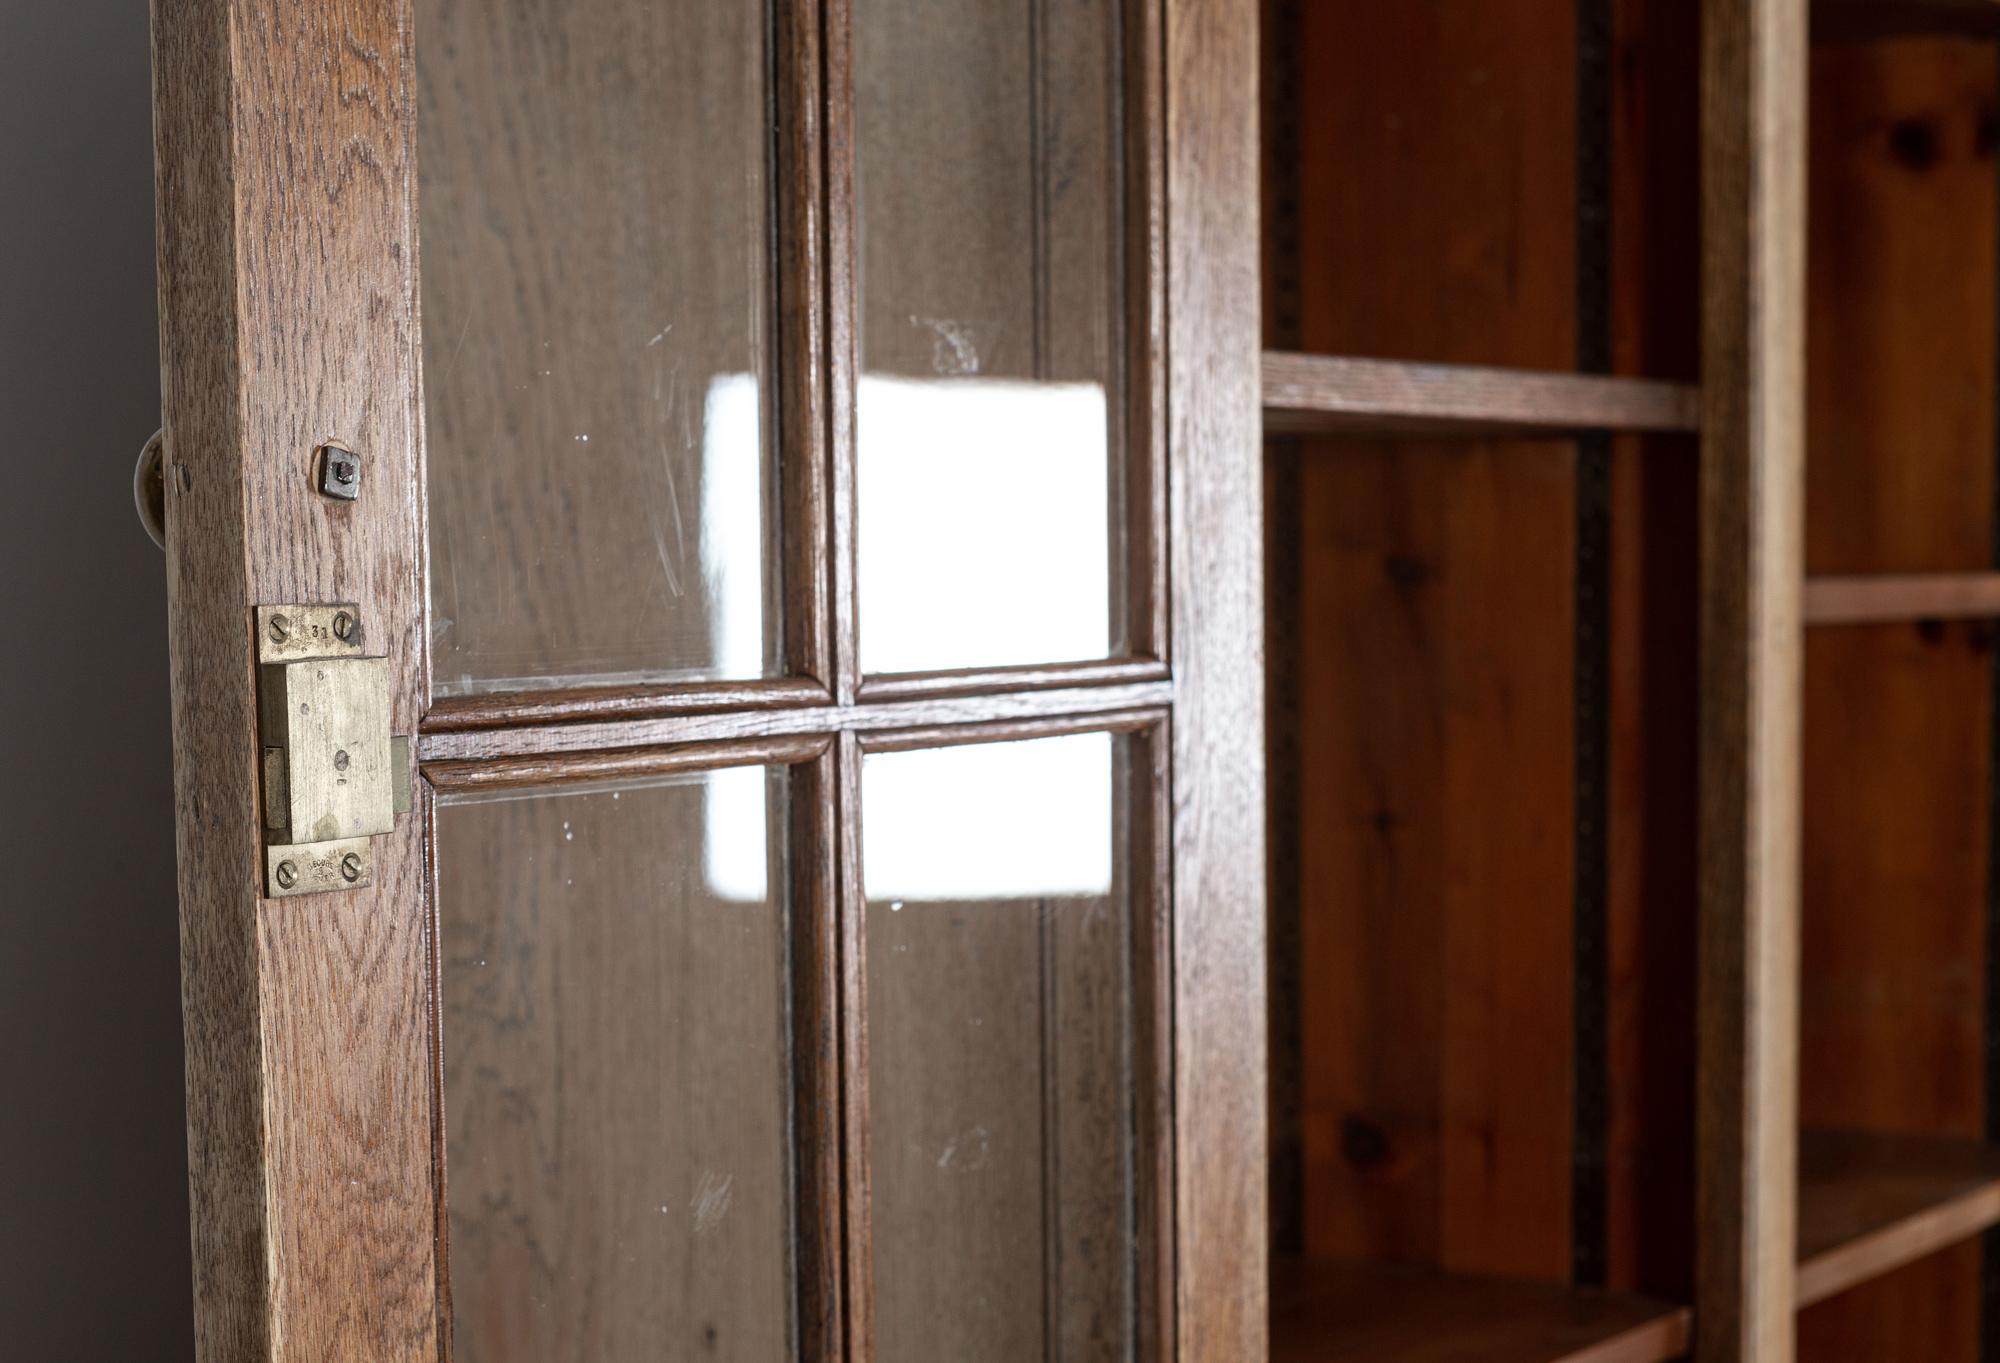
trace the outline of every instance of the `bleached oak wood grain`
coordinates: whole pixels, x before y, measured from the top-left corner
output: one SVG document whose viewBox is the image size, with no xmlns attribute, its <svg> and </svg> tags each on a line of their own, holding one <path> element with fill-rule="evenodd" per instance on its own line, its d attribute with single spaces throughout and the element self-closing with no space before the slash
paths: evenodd
<svg viewBox="0 0 2000 1363">
<path fill-rule="evenodd" d="M 1264 695 L 1258 228 L 1258 17 L 1250 0 L 1165 0 L 1168 393 L 1174 710 L 1173 881 L 1177 1295 L 1174 1329 L 1180 1363 L 1254 1363 L 1267 1357 Z"/>
<path fill-rule="evenodd" d="M 277 902 L 260 899 L 251 607 L 258 603 L 357 601 L 372 648 L 388 654 L 394 731 L 413 733 L 424 688 L 421 648 L 410 31 L 405 0 L 274 6 L 241 0 L 159 0 L 153 8 L 164 407 L 168 446 L 169 596 L 198 1357 L 208 1360 L 434 1359 L 438 1345 L 421 827 L 410 817 L 378 841 L 374 884 L 345 894 Z M 318 498 L 310 481 L 315 447 L 336 438 L 364 454 L 367 496 L 349 504 Z"/>
<path fill-rule="evenodd" d="M 1703 13 L 1704 269 L 1703 441 L 1701 475 L 1700 775 L 1698 1000 L 1696 1357 L 1704 1363 L 1788 1363 L 1793 1355 L 1799 936 L 1799 825 L 1803 543 L 1805 90 L 1805 0 L 1706 0 Z"/>
</svg>

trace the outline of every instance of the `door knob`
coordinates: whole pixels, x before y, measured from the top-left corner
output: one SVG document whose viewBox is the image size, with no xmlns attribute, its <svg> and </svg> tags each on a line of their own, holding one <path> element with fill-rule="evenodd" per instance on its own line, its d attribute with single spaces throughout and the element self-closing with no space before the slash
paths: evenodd
<svg viewBox="0 0 2000 1363">
<path fill-rule="evenodd" d="M 158 430 L 148 439 L 140 451 L 134 472 L 133 493 L 138 517 L 148 536 L 161 548 L 165 549 L 165 490 L 163 456 L 164 430 Z"/>
</svg>

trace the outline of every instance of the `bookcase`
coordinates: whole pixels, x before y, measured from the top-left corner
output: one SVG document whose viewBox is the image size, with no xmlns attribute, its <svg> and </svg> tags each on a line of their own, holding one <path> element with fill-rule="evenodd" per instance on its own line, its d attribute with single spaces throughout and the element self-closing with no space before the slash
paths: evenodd
<svg viewBox="0 0 2000 1363">
<path fill-rule="evenodd" d="M 1581 0 L 1379 6 L 1265 0 L 1262 104 L 1270 866 L 1272 1358 L 1280 1360 L 1880 1360 L 1978 1361 L 2000 1328 L 1980 1240 L 2000 1216 L 2000 990 L 1995 990 L 1996 394 L 2000 4 Z"/>
</svg>

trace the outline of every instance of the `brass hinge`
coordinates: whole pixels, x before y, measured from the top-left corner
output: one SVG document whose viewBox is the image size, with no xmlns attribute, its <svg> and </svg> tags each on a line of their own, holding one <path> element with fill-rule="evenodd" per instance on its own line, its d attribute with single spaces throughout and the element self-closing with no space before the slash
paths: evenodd
<svg viewBox="0 0 2000 1363">
<path fill-rule="evenodd" d="M 395 817 L 411 808 L 408 738 L 391 735 L 387 658 L 364 656 L 363 617 L 355 604 L 258 606 L 255 611 L 264 820 L 264 888 L 272 898 L 360 888 L 372 883 L 374 860 L 371 838 L 393 831 Z"/>
</svg>

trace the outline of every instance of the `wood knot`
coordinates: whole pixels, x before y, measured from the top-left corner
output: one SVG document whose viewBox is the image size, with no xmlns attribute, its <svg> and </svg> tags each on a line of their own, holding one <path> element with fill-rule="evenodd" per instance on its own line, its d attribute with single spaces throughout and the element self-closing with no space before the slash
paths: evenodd
<svg viewBox="0 0 2000 1363">
<path fill-rule="evenodd" d="M 1942 158 L 1942 141 L 1935 121 L 1926 117 L 1901 119 L 1893 124 L 1888 134 L 1888 145 L 1893 158 L 1905 168 L 1917 172 L 1930 171 Z"/>
</svg>

